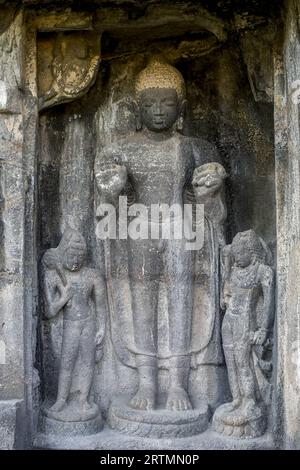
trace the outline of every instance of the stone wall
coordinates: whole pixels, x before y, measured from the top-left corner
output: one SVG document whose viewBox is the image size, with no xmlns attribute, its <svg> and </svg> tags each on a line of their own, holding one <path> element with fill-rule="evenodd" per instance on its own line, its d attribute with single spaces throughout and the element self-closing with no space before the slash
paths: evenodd
<svg viewBox="0 0 300 470">
<path fill-rule="evenodd" d="M 14 9 L 4 9 L 1 21 L 1 35 L 0 39 L 1 59 L 1 67 L 0 86 L 1 90 L 0 109 L 1 147 L 0 153 L 1 177 L 1 321 L 1 334 L 0 338 L 1 348 L 1 379 L 0 396 L 2 401 L 0 422 L 7 430 L 1 445 L 11 448 L 17 443 L 19 437 L 22 443 L 22 431 L 18 425 L 18 416 L 24 408 L 25 361 L 24 320 L 23 312 L 25 282 L 24 277 L 24 195 L 23 156 L 24 120 L 22 112 L 22 98 L 23 76 L 21 59 L 23 31 L 23 16 L 21 12 L 15 13 Z"/>
<path fill-rule="evenodd" d="M 274 403 L 280 403 L 280 407 L 275 411 L 277 429 L 279 433 L 281 444 L 288 448 L 299 448 L 299 429 L 298 425 L 299 401 L 299 316 L 298 305 L 299 241 L 299 186 L 298 182 L 299 168 L 299 108 L 298 104 L 299 88 L 298 82 L 299 70 L 298 56 L 299 46 L 299 11 L 296 2 L 287 2 L 285 10 L 285 26 L 284 31 L 278 39 L 275 50 L 275 140 L 276 182 L 276 189 L 278 264 L 277 275 L 278 297 L 277 312 L 277 342 L 278 352 L 277 379 L 275 385 L 276 397 Z"/>
</svg>

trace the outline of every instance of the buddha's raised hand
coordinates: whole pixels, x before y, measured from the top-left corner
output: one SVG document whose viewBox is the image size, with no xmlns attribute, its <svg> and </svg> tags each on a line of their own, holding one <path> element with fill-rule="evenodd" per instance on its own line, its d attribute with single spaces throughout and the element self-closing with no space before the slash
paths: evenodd
<svg viewBox="0 0 300 470">
<path fill-rule="evenodd" d="M 226 177 L 226 173 L 224 169 L 220 164 L 216 163 L 210 163 L 201 166 L 195 169 L 192 182 L 194 189 L 195 194 L 197 199 L 201 200 L 203 198 L 208 197 L 213 195 L 220 190 Z"/>
</svg>

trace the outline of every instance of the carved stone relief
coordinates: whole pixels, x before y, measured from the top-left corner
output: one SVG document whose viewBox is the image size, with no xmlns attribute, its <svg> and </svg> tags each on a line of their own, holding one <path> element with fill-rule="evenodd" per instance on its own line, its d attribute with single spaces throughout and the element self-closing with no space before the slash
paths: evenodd
<svg viewBox="0 0 300 470">
<path fill-rule="evenodd" d="M 43 258 L 44 273 L 45 315 L 49 321 L 59 315 L 63 316 L 62 322 L 63 326 L 57 396 L 55 403 L 49 407 L 45 403 L 42 425 L 45 430 L 52 431 L 57 427 L 57 432 L 68 432 L 67 428 L 72 434 L 76 432 L 86 434 L 98 432 L 101 428 L 102 422 L 98 405 L 94 402 L 91 389 L 94 374 L 95 364 L 101 357 L 101 349 L 105 328 L 105 287 L 99 273 L 95 270 L 84 266 L 84 262 L 86 254 L 86 242 L 80 233 L 68 227 L 64 233 L 58 247 L 47 251 Z M 81 372 L 77 383 L 73 383 L 75 367 L 80 367 Z M 72 426 L 62 425 L 57 422 L 70 423 L 78 423 L 73 431 Z"/>
<path fill-rule="evenodd" d="M 95 81 L 100 61 L 100 35 L 89 32 L 59 32 L 61 33 L 43 34 L 39 35 L 38 48 L 38 74 L 39 104 L 40 110 L 62 103 L 68 102 L 80 97 L 85 94 Z"/>
<path fill-rule="evenodd" d="M 223 250 L 223 286 L 221 300 L 222 306 L 226 311 L 222 326 L 222 339 L 233 402 L 220 406 L 214 414 L 213 423 L 214 429 L 224 434 L 242 438 L 257 437 L 265 432 L 267 424 L 267 408 L 270 403 L 271 385 L 269 381 L 272 368 L 270 349 L 272 342 L 272 331 L 274 315 L 274 277 L 273 270 L 270 265 L 270 254 L 265 244 L 253 230 L 236 234 L 231 245 L 227 245 Z"/>
<path fill-rule="evenodd" d="M 190 380 L 191 372 L 205 366 L 224 367 L 224 354 L 231 392 L 235 380 L 241 380 L 239 401 L 229 418 L 228 404 L 219 406 L 214 415 L 213 426 L 218 432 L 238 438 L 259 436 L 265 432 L 271 389 L 268 381 L 271 370 L 267 337 L 262 338 L 263 331 L 271 337 L 272 298 L 273 294 L 272 270 L 268 265 L 266 244 L 251 230 L 236 236 L 231 246 L 226 246 L 225 224 L 227 215 L 225 181 L 228 177 L 216 147 L 204 139 L 182 135 L 186 117 L 186 87 L 182 74 L 161 57 L 155 55 L 135 77 L 133 104 L 136 129 L 127 136 L 97 149 L 94 172 L 95 184 L 95 232 L 98 246 L 91 245 L 92 257 L 99 270 L 105 263 L 108 300 L 109 328 L 106 332 L 106 340 L 112 342 L 113 352 L 122 366 L 135 371 L 136 389 L 111 395 L 106 421 L 113 430 L 133 436 L 156 438 L 187 437 L 203 433 L 209 426 L 209 403 L 205 396 L 197 397 L 191 391 Z M 85 314 L 82 305 L 83 286 L 90 277 L 85 267 L 69 264 L 66 256 L 68 232 L 75 237 L 75 244 L 82 252 L 85 244 L 80 233 L 67 228 L 58 248 L 48 250 L 44 256 L 46 305 L 47 317 L 63 316 L 62 325 L 48 322 L 48 342 L 51 337 L 59 364 L 56 403 L 45 403 L 41 429 L 51 434 L 62 432 L 57 422 L 64 422 L 63 432 L 71 432 L 65 427 L 70 422 L 93 422 L 99 419 L 99 410 L 85 397 L 82 403 L 79 397 L 90 389 L 95 364 L 91 364 L 89 379 L 78 374 L 74 351 L 68 341 L 70 334 L 76 341 L 81 333 L 77 327 L 72 333 L 67 319 L 71 292 L 76 302 L 77 295 L 72 286 L 72 265 L 78 274 L 77 286 L 80 315 Z M 204 207 L 203 244 L 194 250 L 186 249 L 187 238 L 133 238 L 103 237 L 102 231 L 106 217 L 104 207 L 115 210 L 115 215 L 120 215 L 120 197 L 126 197 L 126 224 L 131 225 L 135 203 L 149 211 L 153 205 L 192 205 L 194 218 L 200 205 Z M 229 355 L 234 353 L 236 333 L 232 339 L 226 329 L 230 308 L 228 304 L 223 324 L 221 310 L 225 306 L 224 296 L 229 288 L 239 300 L 242 310 L 240 323 L 231 327 L 241 329 L 250 339 L 241 343 L 245 348 L 245 367 L 231 366 Z M 139 215 L 140 230 L 162 230 L 170 220 L 174 230 L 177 219 L 161 213 L 158 225 L 154 219 Z M 234 259 L 244 236 L 246 241 L 242 247 L 249 259 L 249 266 L 236 267 Z M 64 222 L 69 221 L 75 226 L 76 215 L 72 208 L 70 199 L 63 213 Z M 267 326 L 251 330 L 258 314 L 256 309 L 270 321 Z M 97 433 L 101 427 L 98 420 L 96 426 L 76 427 L 76 433 Z M 91 281 L 98 295 L 105 289 L 96 283 L 97 273 L 92 270 Z M 86 349 L 93 343 L 94 327 L 86 336 Z M 250 351 L 256 354 L 254 365 L 259 372 L 253 378 Z M 64 146 L 75 151 L 66 136 Z M 240 285 L 237 270 L 248 285 Z M 95 308 L 102 308 L 106 301 L 103 297 Z M 254 301 L 248 306 L 249 288 Z M 81 123 L 77 121 L 78 133 L 82 133 Z M 254 277 L 265 270 L 267 276 Z M 162 373 L 167 387 L 162 389 Z M 77 160 L 70 157 L 70 166 Z M 122 381 L 122 376 L 117 374 L 117 380 Z M 256 384 L 257 375 L 262 383 Z M 76 251 L 71 242 L 71 252 Z M 56 290 L 51 294 L 51 284 Z M 90 355 L 95 355 L 96 345 Z M 57 345 L 61 341 L 61 352 Z"/>
<path fill-rule="evenodd" d="M 127 11 L 104 9 L 91 15 L 73 13 L 33 15 L 37 42 L 37 79 L 40 138 L 38 156 L 38 218 L 41 292 L 39 303 L 41 336 L 39 340 L 42 399 L 38 429 L 42 439 L 85 435 L 92 439 L 109 432 L 117 440 L 138 438 L 171 439 L 178 437 L 196 439 L 212 426 L 220 443 L 226 435 L 238 441 L 242 438 L 260 437 L 267 430 L 271 393 L 274 274 L 266 243 L 250 227 L 260 230 L 253 221 L 264 219 L 262 214 L 255 215 L 251 199 L 243 220 L 232 216 L 233 206 L 237 201 L 234 184 L 243 186 L 243 176 L 251 177 L 253 184 L 265 182 L 259 179 L 259 132 L 272 148 L 263 124 L 254 122 L 259 113 L 265 114 L 256 102 L 272 102 L 273 84 L 269 66 L 272 57 L 268 50 L 266 61 L 260 35 L 247 31 L 240 35 L 241 54 L 231 43 L 225 47 L 230 23 L 219 19 L 214 15 L 175 5 L 157 13 L 154 7 L 133 20 Z M 108 220 L 106 211 L 116 218 L 116 232 L 121 231 L 119 215 L 124 209 L 127 229 L 138 218 L 139 231 L 159 234 L 153 237 L 103 237 L 103 227 Z M 191 206 L 190 223 L 193 233 L 202 230 L 201 244 L 193 249 L 185 248 L 191 241 L 185 232 L 181 238 L 173 236 L 179 225 L 175 210 L 183 211 Z M 161 235 L 169 223 L 173 235 L 165 238 Z M 160 17 L 162 13 L 168 17 L 170 31 Z M 175 207 L 174 212 L 163 213 L 163 206 Z M 150 210 L 158 206 L 158 222 Z M 247 65 L 244 72 L 236 57 Z M 249 196 L 245 190 L 241 208 Z M 229 387 L 233 401 L 227 404 Z M 102 429 L 105 419 L 111 430 Z M 225 244 L 238 232 L 230 246 Z M 259 197 L 254 193 L 255 203 L 259 206 Z M 103 56 L 99 53 L 101 36 Z"/>
</svg>

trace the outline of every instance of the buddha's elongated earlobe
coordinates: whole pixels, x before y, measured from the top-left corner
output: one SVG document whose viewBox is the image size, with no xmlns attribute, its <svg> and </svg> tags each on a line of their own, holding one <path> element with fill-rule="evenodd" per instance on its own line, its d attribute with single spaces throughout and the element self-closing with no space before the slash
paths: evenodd
<svg viewBox="0 0 300 470">
<path fill-rule="evenodd" d="M 136 116 L 136 129 L 137 131 L 142 130 L 143 127 L 140 114 L 139 112 Z"/>
<path fill-rule="evenodd" d="M 184 120 L 186 111 L 187 101 L 185 99 L 181 101 L 179 109 L 178 117 L 176 125 L 178 131 L 182 131 L 184 126 Z"/>
<path fill-rule="evenodd" d="M 137 101 L 134 100 L 133 103 L 133 108 L 135 117 L 136 125 L 136 129 L 137 131 L 141 130 L 143 126 L 142 127 L 142 122 L 141 117 L 140 108 L 137 102 Z"/>
<path fill-rule="evenodd" d="M 180 116 L 177 121 L 177 122 L 176 126 L 178 131 L 182 131 L 183 129 L 184 122 L 184 118 L 181 116 Z"/>
</svg>

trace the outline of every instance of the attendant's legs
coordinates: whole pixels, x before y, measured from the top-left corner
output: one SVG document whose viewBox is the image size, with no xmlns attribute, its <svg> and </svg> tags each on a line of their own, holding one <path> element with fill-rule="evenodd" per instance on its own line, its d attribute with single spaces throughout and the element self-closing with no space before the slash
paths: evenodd
<svg viewBox="0 0 300 470">
<path fill-rule="evenodd" d="M 82 379 L 80 384 L 81 390 L 80 402 L 84 408 L 89 408 L 88 400 L 90 392 L 94 374 L 95 364 L 95 351 L 96 347 L 95 342 L 95 338 L 96 324 L 93 318 L 87 320 L 84 326 L 83 325 L 80 341 L 80 354 L 82 362 Z"/>
<path fill-rule="evenodd" d="M 233 318 L 229 318 L 230 313 L 226 313 L 224 318 L 222 326 L 222 335 L 223 347 L 225 358 L 226 365 L 228 373 L 228 378 L 233 401 L 226 407 L 227 411 L 231 411 L 235 408 L 240 405 L 241 401 L 241 393 L 239 385 L 238 371 L 238 367 L 235 360 L 234 351 L 234 343 L 232 331 L 233 326 L 232 323 L 236 320 Z"/>
<path fill-rule="evenodd" d="M 238 365 L 239 384 L 242 396 L 242 405 L 241 409 L 242 413 L 248 416 L 252 414 L 256 405 L 255 388 L 255 383 L 254 374 L 252 369 L 251 358 L 251 345 L 249 339 L 245 338 L 244 340 L 239 343 L 238 347 L 235 352 L 235 358 Z"/>
<path fill-rule="evenodd" d="M 63 325 L 63 332 L 61 358 L 58 385 L 58 391 L 56 403 L 52 406 L 51 411 L 60 412 L 65 405 L 71 388 L 72 376 L 76 359 L 77 359 L 79 349 L 80 331 L 80 322 L 64 320 Z"/>
</svg>

